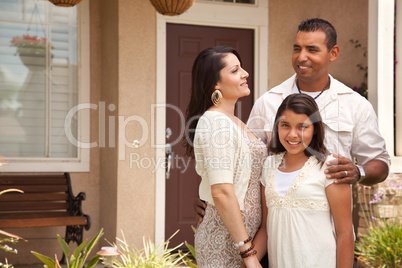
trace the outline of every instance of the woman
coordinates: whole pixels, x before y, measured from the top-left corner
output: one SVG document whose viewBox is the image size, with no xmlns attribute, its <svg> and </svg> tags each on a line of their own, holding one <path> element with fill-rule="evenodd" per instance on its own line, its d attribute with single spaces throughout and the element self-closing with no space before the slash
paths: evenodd
<svg viewBox="0 0 402 268">
<path fill-rule="evenodd" d="M 198 267 L 240 267 L 244 261 L 246 267 L 261 267 L 256 257 L 256 252 L 251 241 L 261 223 L 261 202 L 259 177 L 266 154 L 266 147 L 246 126 L 241 120 L 234 115 L 235 105 L 238 99 L 251 94 L 247 82 L 248 74 L 241 66 L 240 55 L 232 48 L 219 46 L 202 51 L 195 60 L 192 71 L 192 93 L 186 116 L 188 136 L 186 140 L 187 154 L 196 159 L 196 171 L 202 178 L 199 188 L 199 194 L 201 199 L 206 201 L 207 205 L 204 220 L 198 225 L 195 237 L 195 247 Z"/>
</svg>

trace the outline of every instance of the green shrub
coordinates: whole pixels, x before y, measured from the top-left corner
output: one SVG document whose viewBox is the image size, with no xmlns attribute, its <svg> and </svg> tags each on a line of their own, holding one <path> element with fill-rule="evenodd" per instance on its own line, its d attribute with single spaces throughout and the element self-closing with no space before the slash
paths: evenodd
<svg viewBox="0 0 402 268">
<path fill-rule="evenodd" d="M 378 220 L 379 222 L 368 229 L 368 235 L 362 235 L 356 244 L 356 252 L 359 256 L 358 259 L 371 267 L 382 267 L 393 268 L 402 267 L 402 226 L 399 219 L 392 220 Z"/>
<path fill-rule="evenodd" d="M 66 268 L 83 268 L 88 257 L 88 256 L 95 245 L 103 234 L 103 229 L 101 229 L 95 237 L 91 241 L 87 246 L 87 240 L 81 243 L 74 251 L 69 260 L 69 256 L 70 252 L 68 244 L 58 235 L 57 236 L 58 241 L 62 248 L 66 259 Z M 32 251 L 31 253 L 44 263 L 46 268 L 61 268 L 56 255 L 54 260 L 51 258 L 36 252 Z M 101 256 L 95 255 L 89 262 L 85 267 L 87 268 L 91 268 L 95 266 L 99 260 Z"/>
<path fill-rule="evenodd" d="M 388 179 L 378 187 L 373 187 L 361 186 L 359 193 L 359 199 L 361 206 L 361 212 L 366 222 L 367 227 L 367 234 L 360 234 L 355 244 L 355 252 L 358 260 L 371 267 L 376 267 L 398 268 L 402 267 L 402 231 L 401 212 L 399 209 L 402 187 L 402 180 Z M 384 205 L 394 210 L 391 211 L 380 211 L 379 208 Z"/>
</svg>

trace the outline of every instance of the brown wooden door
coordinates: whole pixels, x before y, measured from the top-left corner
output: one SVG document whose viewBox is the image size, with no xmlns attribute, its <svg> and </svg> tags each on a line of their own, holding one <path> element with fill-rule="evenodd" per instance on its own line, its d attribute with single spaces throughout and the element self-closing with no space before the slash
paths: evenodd
<svg viewBox="0 0 402 268">
<path fill-rule="evenodd" d="M 250 96 L 239 99 L 236 109 L 236 113 L 245 123 L 251 110 L 253 102 L 253 96 L 254 38 L 254 31 L 249 29 L 242 29 L 175 24 L 167 23 L 167 32 L 166 101 L 168 106 L 166 110 L 166 127 L 171 130 L 171 135 L 165 142 L 172 147 L 170 175 L 166 182 L 166 211 L 165 234 L 166 239 L 180 228 L 180 232 L 171 240 L 171 248 L 185 241 L 194 245 L 194 234 L 190 225 L 196 227 L 195 214 L 193 207 L 193 201 L 198 195 L 198 189 L 200 178 L 196 173 L 194 161 L 188 162 L 181 140 L 183 136 L 185 111 L 189 101 L 191 92 L 191 71 L 193 62 L 199 52 L 206 48 L 221 45 L 234 47 L 240 54 L 242 61 L 242 66 L 249 74 L 248 82 L 251 92 Z"/>
</svg>

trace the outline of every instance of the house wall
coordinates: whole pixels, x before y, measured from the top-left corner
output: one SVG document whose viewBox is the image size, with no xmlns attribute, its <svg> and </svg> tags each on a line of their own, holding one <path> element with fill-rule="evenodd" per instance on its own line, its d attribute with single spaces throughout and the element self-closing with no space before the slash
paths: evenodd
<svg viewBox="0 0 402 268">
<path fill-rule="evenodd" d="M 277 85 L 294 74 L 291 62 L 291 58 L 293 46 L 298 25 L 303 20 L 316 17 L 322 18 L 331 22 L 337 31 L 338 37 L 338 44 L 340 47 L 340 55 L 336 61 L 331 64 L 330 73 L 336 78 L 351 87 L 362 84 L 364 77 L 364 72 L 358 69 L 357 64 L 361 64 L 367 66 L 367 58 L 363 56 L 363 49 L 357 49 L 350 43 L 349 39 L 359 40 L 363 45 L 363 47 L 367 47 L 368 31 L 368 1 L 364 0 L 349 1 L 347 0 L 331 1 L 327 0 L 314 0 L 296 1 L 288 0 L 284 1 L 280 0 L 269 0 L 269 46 L 268 51 L 269 75 L 268 86 L 271 88 Z"/>
<path fill-rule="evenodd" d="M 120 111 L 118 97 L 119 88 L 118 77 L 119 53 L 118 24 L 118 1 L 102 1 L 91 1 L 91 40 L 91 73 L 92 75 L 91 82 L 95 82 L 95 85 L 91 85 L 91 93 L 98 95 L 97 104 L 102 103 L 104 112 L 97 110 L 90 120 L 97 118 L 98 122 L 94 130 L 98 134 L 97 141 L 100 141 L 103 136 L 104 143 L 100 149 L 100 153 L 97 160 L 100 164 L 99 180 L 100 188 L 98 195 L 99 201 L 96 205 L 100 211 L 100 217 L 98 220 L 100 227 L 104 228 L 105 235 L 104 237 L 110 241 L 114 241 L 113 237 L 116 233 L 116 225 L 112 223 L 112 219 L 115 220 L 117 213 L 117 157 L 117 140 L 116 127 L 109 123 L 109 117 L 116 118 Z M 109 105 L 113 105 L 114 110 L 109 109 Z M 91 120 L 91 127 L 95 123 Z"/>
<path fill-rule="evenodd" d="M 92 22 L 91 28 L 94 32 L 94 40 L 91 44 L 99 53 L 91 53 L 91 61 L 95 66 L 91 73 L 95 76 L 90 79 L 99 81 L 96 87 L 91 86 L 91 92 L 99 95 L 99 101 L 105 105 L 104 128 L 99 135 L 103 135 L 105 140 L 105 147 L 100 149 L 100 172 L 99 176 L 100 190 L 99 201 L 96 205 L 100 211 L 100 226 L 105 232 L 104 238 L 112 242 L 123 233 L 129 243 L 141 246 L 143 237 L 154 240 L 155 212 L 155 176 L 152 165 L 148 166 L 149 161 L 140 166 L 133 163 L 129 160 L 138 157 L 155 160 L 155 153 L 151 145 L 151 138 L 153 134 L 150 130 L 151 114 L 151 105 L 155 103 L 156 41 L 156 13 L 149 1 L 133 0 L 110 1 L 106 0 L 91 0 Z M 139 148 L 133 148 L 132 144 L 133 140 L 140 140 L 145 137 Z M 108 245 L 103 240 L 100 245 Z"/>
<path fill-rule="evenodd" d="M 144 237 L 153 241 L 155 229 L 155 182 L 154 165 L 148 161 L 155 158 L 155 149 L 150 146 L 155 134 L 151 129 L 152 114 L 151 107 L 156 101 L 156 13 L 149 1 L 135 0 L 119 0 L 119 111 L 119 115 L 124 115 L 127 121 L 129 116 L 133 116 L 132 121 L 124 129 L 120 127 L 119 138 L 119 158 L 126 156 L 125 160 L 118 159 L 118 197 L 117 220 L 117 236 L 121 237 L 121 229 L 128 240 L 140 248 Z M 124 136 L 131 145 L 134 140 L 140 140 L 141 144 L 138 149 L 121 146 Z M 136 159 L 138 154 L 145 161 L 130 165 L 130 159 Z M 144 136 L 145 140 L 141 141 Z"/>
<path fill-rule="evenodd" d="M 101 247 L 108 245 L 105 239 L 113 243 L 116 237 L 122 238 L 122 231 L 129 243 L 141 247 L 143 235 L 153 241 L 155 228 L 155 176 L 152 165 L 147 168 L 130 165 L 130 154 L 135 153 L 147 159 L 155 159 L 154 149 L 151 148 L 151 137 L 154 133 L 150 132 L 151 112 L 151 104 L 155 103 L 156 81 L 156 13 L 149 1 L 137 0 L 84 0 L 90 2 L 90 102 L 98 108 L 90 110 L 90 142 L 98 141 L 98 146 L 90 150 L 90 172 L 70 173 L 74 194 L 84 191 L 87 197 L 83 204 L 83 212 L 90 215 L 92 224 L 90 231 L 84 231 L 84 239 L 92 239 L 102 227 L 105 233 L 91 255 L 95 254 Z M 28 240 L 28 242 L 19 241 L 15 246 L 19 254 L 4 253 L 10 264 L 28 264 L 41 263 L 29 252 L 33 250 L 53 258 L 56 253 L 60 259 L 62 252 L 55 235 L 59 234 L 64 237 L 66 227 L 50 227 L 46 228 L 8 229 L 7 231 L 17 234 Z M 133 140 L 141 138 L 144 132 L 146 129 L 146 140 L 138 149 L 130 148 Z M 74 249 L 76 244 L 71 244 L 69 248 Z"/>
</svg>

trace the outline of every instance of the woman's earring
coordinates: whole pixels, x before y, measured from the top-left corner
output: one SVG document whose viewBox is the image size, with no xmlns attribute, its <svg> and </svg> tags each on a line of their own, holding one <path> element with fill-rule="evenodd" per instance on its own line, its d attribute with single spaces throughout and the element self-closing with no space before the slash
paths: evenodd
<svg viewBox="0 0 402 268">
<path fill-rule="evenodd" d="M 221 92 L 219 90 L 215 90 L 212 94 L 211 99 L 214 105 L 217 106 L 221 103 L 223 97 Z"/>
</svg>

